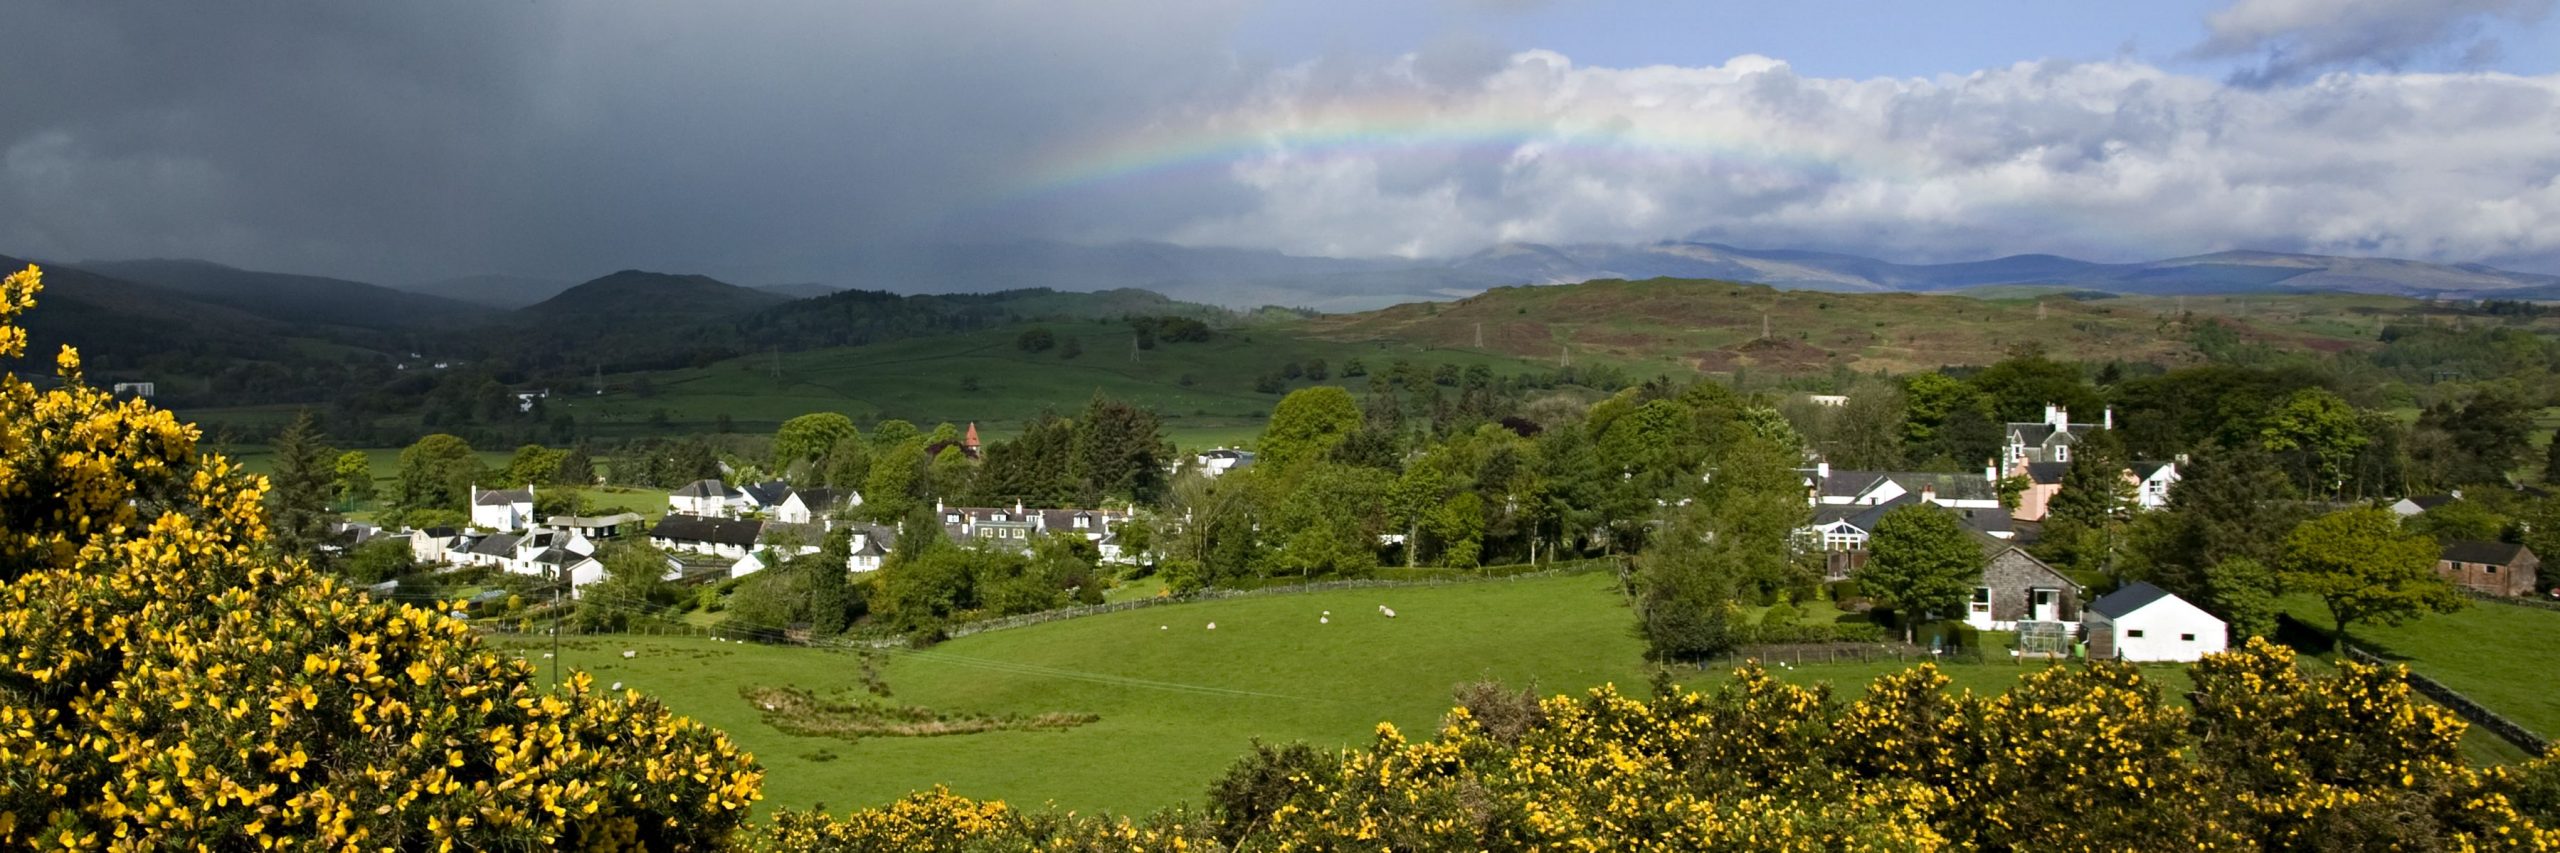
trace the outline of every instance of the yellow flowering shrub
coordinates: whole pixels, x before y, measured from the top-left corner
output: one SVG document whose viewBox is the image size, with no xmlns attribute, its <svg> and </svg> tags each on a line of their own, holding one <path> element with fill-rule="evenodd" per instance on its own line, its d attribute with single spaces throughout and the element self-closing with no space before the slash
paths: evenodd
<svg viewBox="0 0 2560 853">
<path fill-rule="evenodd" d="M 14 374 L 0 375 L 0 848 L 180 847 L 265 848 L 712 848 L 726 842 L 758 795 L 760 771 L 723 736 L 639 697 L 605 695 L 581 678 L 556 691 L 540 686 L 529 663 L 483 648 L 465 624 L 430 611 L 372 602 L 301 564 L 264 556 L 263 482 L 226 459 L 197 452 L 198 431 L 139 400 L 121 401 L 82 384 L 77 357 L 68 347 L 55 359 L 61 387 L 40 391 Z M 33 305 L 41 278 L 32 267 L 0 283 L 0 361 L 23 357 L 27 337 L 15 320 Z"/>
<path fill-rule="evenodd" d="M 1383 724 L 1370 746 L 1332 754 L 1260 747 L 1213 789 L 1207 821 L 1181 812 L 1138 820 L 1028 812 L 936 791 L 841 819 L 813 813 L 788 813 L 758 837 L 762 850 L 1111 850 L 2184 850 L 2351 849 L 2560 850 L 2560 752 L 2517 768 L 2465 769 L 2454 750 L 2462 725 L 2411 696 L 2400 673 L 2365 666 L 2318 678 L 2304 676 L 2287 650 L 2260 642 L 2196 665 L 2192 713 L 2169 703 L 2131 665 L 2103 664 L 2042 668 L 1999 696 L 1950 693 L 1948 677 L 1930 665 L 1879 678 L 1848 704 L 1746 665 L 1721 689 L 1634 699 L 1608 687 L 1483 714 L 1456 708 L 1434 738 L 1417 741 Z"/>
</svg>

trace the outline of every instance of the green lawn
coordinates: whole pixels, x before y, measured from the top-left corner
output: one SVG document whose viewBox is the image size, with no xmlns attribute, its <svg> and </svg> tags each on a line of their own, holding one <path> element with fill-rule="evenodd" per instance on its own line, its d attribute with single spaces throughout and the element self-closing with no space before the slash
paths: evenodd
<svg viewBox="0 0 2560 853">
<path fill-rule="evenodd" d="M 2350 627 L 2351 641 L 2384 656 L 2403 660 L 2412 670 L 2435 679 L 2546 737 L 2560 736 L 2560 656 L 2560 612 L 2494 602 L 2476 601 L 2454 614 L 2431 614 L 2403 626 L 2360 625 Z M 2312 625 L 2326 627 L 2330 622 L 2327 612 L 2314 597 L 2292 596 L 2283 601 L 2288 613 Z"/>
</svg>

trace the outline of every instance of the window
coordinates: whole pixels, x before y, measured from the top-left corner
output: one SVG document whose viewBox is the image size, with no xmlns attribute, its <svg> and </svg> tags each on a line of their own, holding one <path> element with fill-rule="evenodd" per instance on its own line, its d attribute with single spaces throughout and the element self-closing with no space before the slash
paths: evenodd
<svg viewBox="0 0 2560 853">
<path fill-rule="evenodd" d="M 1992 610 L 1992 590 L 1988 587 L 1975 587 L 1970 608 L 1972 612 L 1988 614 Z"/>
<path fill-rule="evenodd" d="M 1090 525 L 1090 519 L 1082 516 L 1079 516 L 1074 519 L 1073 527 L 1077 529 L 1087 529 Z"/>
<path fill-rule="evenodd" d="M 961 520 L 959 515 L 955 513 L 946 514 L 946 523 L 958 524 Z"/>
<path fill-rule="evenodd" d="M 2484 565 L 2483 570 L 2488 574 L 2497 574 L 2499 567 L 2495 565 Z"/>
<path fill-rule="evenodd" d="M 2056 462 L 2069 462 L 2069 445 L 2057 445 L 2054 449 L 2053 455 Z"/>
<path fill-rule="evenodd" d="M 2180 640 L 2184 642 L 2193 642 L 2195 639 L 2195 635 L 2191 633 L 2182 633 L 2180 636 Z"/>
<path fill-rule="evenodd" d="M 2143 629 L 2132 629 L 2127 631 L 2128 638 L 2142 638 L 2145 633 Z"/>
</svg>

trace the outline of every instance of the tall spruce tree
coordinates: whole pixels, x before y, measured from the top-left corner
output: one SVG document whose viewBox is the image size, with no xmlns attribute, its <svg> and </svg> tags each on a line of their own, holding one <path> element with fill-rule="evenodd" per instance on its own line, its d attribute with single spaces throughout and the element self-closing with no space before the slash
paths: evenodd
<svg viewBox="0 0 2560 853">
<path fill-rule="evenodd" d="M 2553 434 L 2549 443 L 2546 448 L 2546 458 L 2543 479 L 2546 484 L 2560 484 L 2560 429 L 2556 429 Z"/>
<path fill-rule="evenodd" d="M 332 568 L 333 555 L 322 549 L 338 516 L 331 504 L 337 488 L 336 453 L 325 445 L 313 415 L 305 409 L 278 437 L 272 447 L 275 461 L 267 503 L 273 546 L 283 556 L 307 559 L 323 570 Z"/>
</svg>

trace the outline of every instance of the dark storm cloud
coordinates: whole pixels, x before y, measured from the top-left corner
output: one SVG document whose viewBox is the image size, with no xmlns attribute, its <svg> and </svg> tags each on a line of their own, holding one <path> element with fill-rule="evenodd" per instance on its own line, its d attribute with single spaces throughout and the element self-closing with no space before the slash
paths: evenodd
<svg viewBox="0 0 2560 853">
<path fill-rule="evenodd" d="M 930 238 L 955 209 L 1004 191 L 1045 147 L 1216 95 L 1244 78 L 1222 46 L 1238 12 L 1232 4 L 962 2 L 685 4 L 628 2 L 151 4 L 17 3 L 0 12 L 0 29 L 14 34 L 8 84 L 0 89 L 0 251 L 60 258 L 167 255 L 395 280 L 486 270 L 577 276 L 633 264 L 712 269 L 745 276 L 803 277 L 870 244 Z"/>
</svg>

